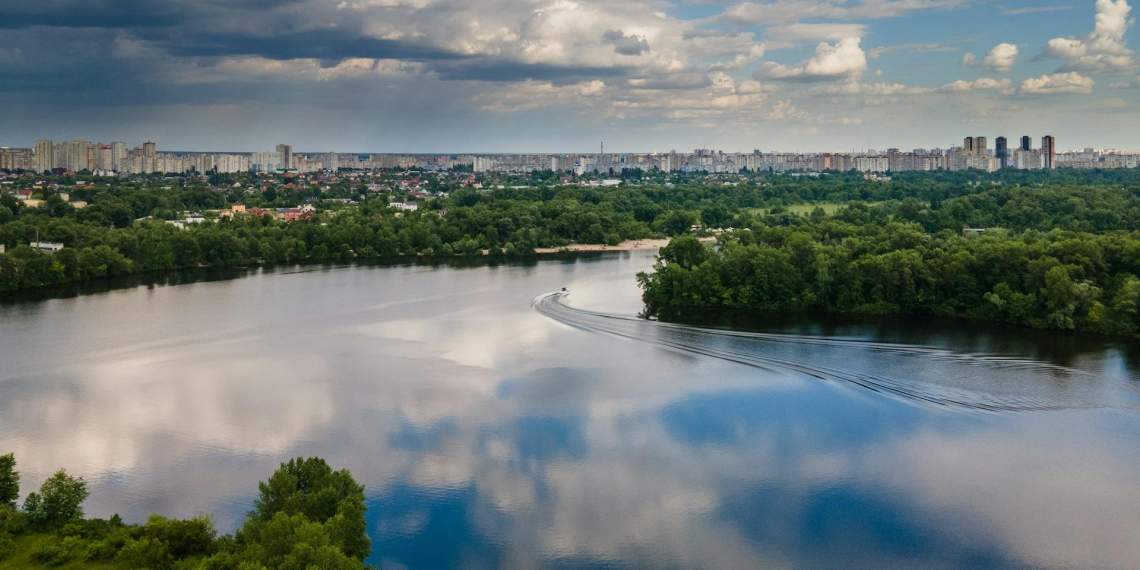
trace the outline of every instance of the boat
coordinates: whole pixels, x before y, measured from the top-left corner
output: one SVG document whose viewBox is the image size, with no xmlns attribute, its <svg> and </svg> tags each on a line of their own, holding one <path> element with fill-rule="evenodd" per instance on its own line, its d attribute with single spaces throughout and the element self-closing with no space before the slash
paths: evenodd
<svg viewBox="0 0 1140 570">
<path fill-rule="evenodd" d="M 567 287 L 563 287 L 560 292 L 561 296 L 565 296 L 569 295 L 569 291 Z"/>
</svg>

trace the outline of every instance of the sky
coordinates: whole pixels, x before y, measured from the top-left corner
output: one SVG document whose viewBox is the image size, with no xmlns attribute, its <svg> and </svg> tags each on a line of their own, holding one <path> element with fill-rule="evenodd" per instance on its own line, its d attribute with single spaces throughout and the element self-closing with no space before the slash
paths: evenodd
<svg viewBox="0 0 1140 570">
<path fill-rule="evenodd" d="M 1140 61 L 1129 45 L 1134 19 L 1128 0 L 1033 0 L 996 3 L 968 0 L 755 0 L 751 1 L 577 0 L 3 0 L 0 4 L 0 146 L 30 147 L 36 139 L 156 142 L 160 150 L 254 151 L 289 142 L 299 152 L 592 152 L 604 141 L 608 152 L 690 151 L 694 149 L 805 151 L 948 147 L 968 136 L 1007 137 L 1055 135 L 1058 148 L 1140 148 Z"/>
</svg>

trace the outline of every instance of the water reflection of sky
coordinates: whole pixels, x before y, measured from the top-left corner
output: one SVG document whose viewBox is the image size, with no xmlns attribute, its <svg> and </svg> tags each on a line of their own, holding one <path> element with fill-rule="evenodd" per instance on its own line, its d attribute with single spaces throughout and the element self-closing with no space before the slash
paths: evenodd
<svg viewBox="0 0 1140 570">
<path fill-rule="evenodd" d="M 571 305 L 603 311 L 637 313 L 632 275 L 652 261 L 643 254 L 492 267 L 378 267 L 251 275 L 243 279 L 125 290 L 0 308 L 0 451 L 16 451 L 27 490 L 61 466 L 92 481 L 91 515 L 119 513 L 137 522 L 153 511 L 181 517 L 209 511 L 226 531 L 234 527 L 249 508 L 257 485 L 282 459 L 316 454 L 350 470 L 368 489 L 374 563 L 386 567 L 712 568 L 1132 567 L 1140 554 L 1140 460 L 1134 452 L 1140 425 L 1134 406 L 1028 413 L 982 413 L 916 403 L 779 369 L 764 370 L 557 324 L 530 309 L 533 297 L 569 285 Z M 1094 391 L 1134 397 L 1129 348 L 1104 346 L 1065 351 L 1066 363 L 1110 374 Z M 1020 340 L 924 330 L 921 341 L 1033 357 L 1037 349 Z M 850 366 L 880 367 L 902 375 L 935 378 L 957 374 L 939 362 L 842 356 Z M 1021 374 L 1017 381 L 1053 398 L 1089 387 Z M 789 347 L 789 355 L 814 361 L 839 358 L 825 348 Z M 840 336 L 890 340 L 891 330 L 839 327 Z"/>
</svg>

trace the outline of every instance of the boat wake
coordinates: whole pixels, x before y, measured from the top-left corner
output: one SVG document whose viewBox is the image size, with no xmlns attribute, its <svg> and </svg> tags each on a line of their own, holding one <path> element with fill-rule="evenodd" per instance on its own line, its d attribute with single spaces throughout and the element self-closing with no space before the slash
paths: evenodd
<svg viewBox="0 0 1140 570">
<path fill-rule="evenodd" d="M 800 335 L 745 332 L 697 327 L 653 321 L 631 316 L 607 314 L 569 307 L 562 303 L 561 292 L 538 296 L 531 304 L 539 313 L 561 323 L 588 331 L 606 333 L 685 352 L 704 355 L 762 369 L 793 371 L 826 381 L 837 381 L 879 393 L 923 404 L 996 412 L 1054 410 L 1104 407 L 1108 404 L 1097 401 L 1097 376 L 1081 370 L 1030 360 L 988 355 L 966 354 L 929 347 Z"/>
</svg>

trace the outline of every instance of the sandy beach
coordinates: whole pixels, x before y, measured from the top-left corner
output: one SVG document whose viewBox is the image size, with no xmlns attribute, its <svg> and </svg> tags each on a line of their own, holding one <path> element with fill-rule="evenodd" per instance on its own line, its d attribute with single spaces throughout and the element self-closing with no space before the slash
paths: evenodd
<svg viewBox="0 0 1140 570">
<path fill-rule="evenodd" d="M 662 248 L 669 243 L 670 239 L 648 239 L 644 240 L 630 240 L 624 241 L 616 245 L 594 244 L 572 244 L 567 246 L 555 248 L 535 248 L 535 252 L 540 254 L 547 253 L 555 253 L 565 251 L 591 252 L 592 251 L 622 251 L 645 250 L 654 250 Z"/>
</svg>

